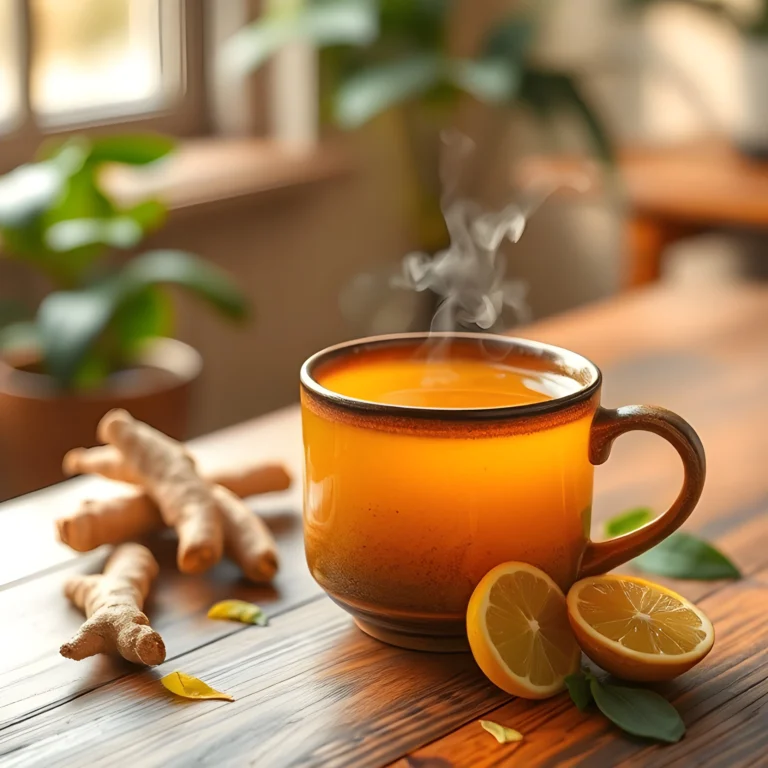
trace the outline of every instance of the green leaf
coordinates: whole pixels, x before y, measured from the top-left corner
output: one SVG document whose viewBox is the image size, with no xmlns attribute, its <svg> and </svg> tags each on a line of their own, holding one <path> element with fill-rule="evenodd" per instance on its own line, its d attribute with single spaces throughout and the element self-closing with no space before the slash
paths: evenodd
<svg viewBox="0 0 768 768">
<path fill-rule="evenodd" d="M 590 688 L 590 681 L 582 671 L 566 676 L 565 680 L 571 699 L 580 711 L 584 711 L 592 701 L 592 696 Z"/>
<path fill-rule="evenodd" d="M 191 291 L 208 302 L 225 315 L 233 319 L 243 319 L 248 313 L 247 301 L 230 277 L 226 273 L 194 255 L 183 251 L 173 250 L 158 250 L 145 253 L 129 262 L 118 277 L 125 290 L 136 290 L 148 285 L 166 284 L 179 286 Z"/>
<path fill-rule="evenodd" d="M 54 162 L 43 162 L 22 165 L 0 178 L 0 227 L 17 229 L 24 227 L 54 204 L 63 192 L 66 176 Z"/>
<path fill-rule="evenodd" d="M 615 163 L 613 144 L 606 132 L 602 121 L 599 115 L 582 95 L 574 79 L 565 73 L 528 67 L 524 73 L 520 89 L 520 99 L 528 104 L 542 116 L 550 115 L 560 109 L 570 110 L 581 119 L 594 144 L 599 156 L 608 163 Z"/>
<path fill-rule="evenodd" d="M 515 64 L 501 59 L 487 60 L 453 60 L 449 66 L 449 77 L 456 86 L 469 93 L 480 101 L 496 104 L 511 102 L 517 94 L 521 80 L 521 71 Z"/>
<path fill-rule="evenodd" d="M 394 44 L 402 47 L 405 43 L 411 49 L 437 51 L 441 49 L 445 40 L 448 20 L 455 0 L 379 0 L 380 16 L 380 32 L 379 41 L 385 45 Z"/>
<path fill-rule="evenodd" d="M 144 234 L 141 227 L 131 216 L 117 216 L 110 219 L 97 219 L 79 218 L 59 221 L 50 226 L 45 233 L 46 246 L 55 252 L 67 252 L 91 246 L 106 246 L 123 249 L 134 248 L 141 240 Z"/>
<path fill-rule="evenodd" d="M 605 523 L 604 530 L 606 537 L 615 537 L 629 533 L 643 526 L 654 518 L 653 512 L 648 508 L 635 508 L 611 519 Z"/>
<path fill-rule="evenodd" d="M 656 546 L 633 561 L 636 567 L 646 572 L 681 579 L 709 580 L 724 579 L 740 579 L 742 575 L 734 563 L 713 546 L 704 541 L 684 532 L 676 532 Z"/>
<path fill-rule="evenodd" d="M 502 744 L 519 742 L 523 740 L 523 735 L 516 730 L 501 725 L 492 721 L 484 720 L 479 721 L 482 728 L 494 736 L 498 743 Z"/>
<path fill-rule="evenodd" d="M 172 334 L 174 322 L 174 309 L 171 297 L 160 286 L 146 286 L 125 300 L 116 311 L 109 327 L 117 346 L 117 355 L 123 362 L 134 356 L 147 340 Z"/>
<path fill-rule="evenodd" d="M 714 546 L 699 538 L 684 532 L 675 532 L 647 552 L 634 559 L 631 564 L 646 572 L 681 579 L 710 580 L 733 578 L 737 579 L 741 578 L 741 573 L 735 564 Z M 639 528 L 652 520 L 654 516 L 652 510 L 645 508 L 636 508 L 613 518 L 605 524 L 605 534 L 611 537 L 628 533 Z"/>
<path fill-rule="evenodd" d="M 492 28 L 488 34 L 482 48 L 484 59 L 503 59 L 509 62 L 521 62 L 528 53 L 534 40 L 535 26 L 531 20 L 517 16 L 508 19 Z"/>
<path fill-rule="evenodd" d="M 158 200 L 148 199 L 130 208 L 123 210 L 121 214 L 134 220 L 141 228 L 144 233 L 150 232 L 158 229 L 164 224 L 167 217 L 167 208 L 165 204 Z"/>
<path fill-rule="evenodd" d="M 159 134 L 145 133 L 147 134 L 125 134 L 92 139 L 89 159 L 92 164 L 111 162 L 132 165 L 146 165 L 157 161 L 167 156 L 174 150 L 176 142 L 173 138 Z"/>
<path fill-rule="evenodd" d="M 676 709 L 660 695 L 647 689 L 626 687 L 602 683 L 594 678 L 590 681 L 590 691 L 597 706 L 604 715 L 622 730 L 633 735 L 668 743 L 674 743 L 680 740 L 685 732 L 685 726 Z"/>
<path fill-rule="evenodd" d="M 383 64 L 363 70 L 345 80 L 340 86 L 336 95 L 335 116 L 338 123 L 346 129 L 359 127 L 377 115 L 398 104 L 422 95 L 434 87 L 440 82 L 442 74 L 442 62 L 439 57 L 432 55 L 420 55 L 398 60 L 393 63 Z"/>
<path fill-rule="evenodd" d="M 122 298 L 119 288 L 112 279 L 87 289 L 76 291 L 62 291 L 51 293 L 44 299 L 39 308 L 37 322 L 40 331 L 44 360 L 47 371 L 63 389 L 69 387 L 74 379 L 88 351 L 109 323 Z"/>
<path fill-rule="evenodd" d="M 375 3 L 371 0 L 327 0 L 323 2 L 314 2 L 298 9 L 285 12 L 268 14 L 241 29 L 227 41 L 223 54 L 224 66 L 233 71 L 239 72 L 253 70 L 261 66 L 273 55 L 289 43 L 299 40 L 307 40 L 317 47 L 340 45 L 364 46 L 374 41 L 378 32 L 378 20 Z"/>
<path fill-rule="evenodd" d="M 159 308 L 155 300 L 141 295 L 147 288 L 167 284 L 186 288 L 207 301 L 224 314 L 235 319 L 243 318 L 247 310 L 246 300 L 226 274 L 192 254 L 180 251 L 152 251 L 133 259 L 117 274 L 83 290 L 53 292 L 42 302 L 38 311 L 38 320 L 47 371 L 63 389 L 71 386 L 88 352 L 117 316 L 119 326 L 115 329 L 118 343 L 123 345 L 112 353 L 122 363 L 130 355 L 137 339 L 145 339 L 158 321 Z M 131 317 L 132 330 L 126 330 L 129 320 L 122 308 L 134 301 L 133 312 L 152 312 L 152 317 Z"/>
</svg>

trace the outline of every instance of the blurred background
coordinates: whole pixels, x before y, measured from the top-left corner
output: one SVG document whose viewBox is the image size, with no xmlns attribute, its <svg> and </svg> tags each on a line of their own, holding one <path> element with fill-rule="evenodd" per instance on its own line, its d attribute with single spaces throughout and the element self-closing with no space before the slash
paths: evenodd
<svg viewBox="0 0 768 768">
<path fill-rule="evenodd" d="M 96 419 L 117 403 L 177 436 L 193 436 L 245 420 L 297 400 L 297 368 L 309 354 L 329 344 L 363 334 L 429 326 L 434 298 L 391 287 L 403 256 L 416 250 L 431 255 L 449 246 L 440 206 L 440 131 L 457 128 L 477 145 L 461 167 L 461 192 L 494 212 L 576 182 L 582 192 L 556 191 L 533 215 L 520 242 L 503 244 L 507 276 L 525 286 L 528 315 L 535 319 L 657 282 L 690 286 L 766 278 L 764 240 L 768 217 L 768 3 L 764 0 L 537 0 L 0 0 L 0 463 L 0 499 L 58 480 L 58 463 L 65 448 L 93 442 Z"/>
</svg>

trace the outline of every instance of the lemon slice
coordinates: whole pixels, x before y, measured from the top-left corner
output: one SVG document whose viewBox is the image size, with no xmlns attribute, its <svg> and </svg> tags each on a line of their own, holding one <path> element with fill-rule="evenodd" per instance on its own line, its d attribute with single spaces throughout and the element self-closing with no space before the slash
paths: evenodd
<svg viewBox="0 0 768 768">
<path fill-rule="evenodd" d="M 534 566 L 517 562 L 510 562 L 498 566 L 486 574 L 473 592 L 467 611 L 467 629 L 470 646 L 475 659 L 486 676 L 505 692 L 525 698 L 540 699 L 554 695 L 564 688 L 564 678 L 579 669 L 580 651 L 568 622 L 565 597 L 549 576 Z"/>
<path fill-rule="evenodd" d="M 567 596 L 568 617 L 577 639 L 585 653 L 602 668 L 623 679 L 641 681 L 668 680 L 690 669 L 707 655 L 714 643 L 714 628 L 702 611 L 673 591 L 639 578 L 617 575 L 606 575 L 584 579 L 574 584 Z"/>
</svg>

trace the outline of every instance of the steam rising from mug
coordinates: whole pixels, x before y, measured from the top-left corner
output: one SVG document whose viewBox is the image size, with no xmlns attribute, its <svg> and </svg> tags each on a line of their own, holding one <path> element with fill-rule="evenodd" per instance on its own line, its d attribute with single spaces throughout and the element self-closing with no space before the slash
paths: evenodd
<svg viewBox="0 0 768 768">
<path fill-rule="evenodd" d="M 467 136 L 454 132 L 444 132 L 441 137 L 444 145 L 441 155 L 440 177 L 443 189 L 441 204 L 450 238 L 450 246 L 432 256 L 419 252 L 407 255 L 403 261 L 401 274 L 392 279 L 392 286 L 420 291 L 431 290 L 441 298 L 430 327 L 434 331 L 449 331 L 461 327 L 476 326 L 484 330 L 492 329 L 500 320 L 504 306 L 512 307 L 519 321 L 525 321 L 531 315 L 526 301 L 527 287 L 523 281 L 504 281 L 506 262 L 498 252 L 505 239 L 516 244 L 526 227 L 527 213 L 519 204 L 511 203 L 500 211 L 484 211 L 476 201 L 458 195 L 457 191 L 465 161 L 474 150 L 474 144 Z"/>
<path fill-rule="evenodd" d="M 523 234 L 528 219 L 558 187 L 567 186 L 583 192 L 590 184 L 584 174 L 567 179 L 541 179 L 535 189 L 525 190 L 524 201 L 510 203 L 499 211 L 486 210 L 477 202 L 459 193 L 463 173 L 475 148 L 474 141 L 457 131 L 444 131 L 441 136 L 440 177 L 442 188 L 441 207 L 450 238 L 450 246 L 432 256 L 423 252 L 409 253 L 403 260 L 400 272 L 388 281 L 388 287 L 419 292 L 430 290 L 441 299 L 431 322 L 431 331 L 476 330 L 501 330 L 506 326 L 503 317 L 505 308 L 509 308 L 519 323 L 529 321 L 531 313 L 527 300 L 528 285 L 524 280 L 505 280 L 506 261 L 500 250 L 505 240 L 516 244 Z M 349 316 L 382 304 L 382 284 L 373 275 L 359 275 L 342 298 L 342 311 Z"/>
</svg>

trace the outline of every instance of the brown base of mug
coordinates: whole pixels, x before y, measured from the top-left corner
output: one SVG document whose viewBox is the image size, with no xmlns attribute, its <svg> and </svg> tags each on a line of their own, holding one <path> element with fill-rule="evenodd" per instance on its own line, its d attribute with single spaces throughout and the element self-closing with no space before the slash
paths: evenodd
<svg viewBox="0 0 768 768">
<path fill-rule="evenodd" d="M 380 626 L 358 618 L 354 618 L 355 624 L 365 633 L 378 640 L 391 645 L 411 650 L 440 653 L 468 652 L 470 650 L 465 631 L 462 635 L 452 636 L 442 636 L 419 634 L 414 633 L 411 628 L 405 626 L 400 630 Z"/>
<path fill-rule="evenodd" d="M 352 604 L 328 592 L 332 600 L 352 616 L 358 628 L 371 637 L 391 645 L 412 650 L 441 653 L 467 652 L 470 650 L 466 632 L 465 620 L 463 616 L 422 616 L 399 613 L 388 613 L 376 611 L 358 604 Z"/>
</svg>

